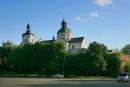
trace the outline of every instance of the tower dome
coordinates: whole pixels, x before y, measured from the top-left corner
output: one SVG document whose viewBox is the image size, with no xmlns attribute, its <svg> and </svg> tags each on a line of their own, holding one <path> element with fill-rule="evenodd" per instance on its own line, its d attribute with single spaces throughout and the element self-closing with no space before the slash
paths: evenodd
<svg viewBox="0 0 130 87">
<path fill-rule="evenodd" d="M 57 35 L 57 40 L 60 41 L 64 41 L 68 42 L 71 38 L 72 37 L 72 33 L 71 33 L 70 29 L 68 29 L 67 23 L 64 18 L 63 21 L 61 23 L 61 28 L 58 30 Z"/>
<path fill-rule="evenodd" d="M 64 18 L 63 21 L 61 23 L 61 29 L 59 29 L 57 33 L 63 33 L 68 32 L 67 22 L 66 22 Z"/>
</svg>

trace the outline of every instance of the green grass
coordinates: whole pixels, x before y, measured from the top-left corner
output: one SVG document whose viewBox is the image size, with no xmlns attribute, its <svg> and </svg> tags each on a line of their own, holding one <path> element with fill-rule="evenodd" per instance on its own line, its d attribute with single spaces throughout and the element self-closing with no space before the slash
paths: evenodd
<svg viewBox="0 0 130 87">
<path fill-rule="evenodd" d="M 23 78 L 47 78 L 47 76 L 46 75 L 38 74 L 25 74 L 11 73 L 2 73 L 1 72 L 0 77 L 10 77 Z M 64 77 L 66 78 L 64 79 L 72 79 L 70 78 L 75 79 L 83 79 L 96 80 L 106 80 L 104 79 L 108 80 L 112 80 L 116 78 L 102 76 L 97 76 L 99 77 L 93 76 L 78 76 L 72 75 L 68 75 Z"/>
<path fill-rule="evenodd" d="M 74 78 L 79 79 L 83 79 L 96 80 L 106 80 L 104 79 L 109 80 L 113 80 L 117 78 L 108 77 L 104 76 L 95 77 L 97 76 L 70 76 L 66 78 L 71 78 L 76 79 Z"/>
<path fill-rule="evenodd" d="M 22 74 L 10 73 L 11 74 L 7 73 L 5 74 L 0 74 L 0 77 L 15 77 L 28 78 L 41 78 L 45 77 L 45 75 L 37 74 Z"/>
</svg>

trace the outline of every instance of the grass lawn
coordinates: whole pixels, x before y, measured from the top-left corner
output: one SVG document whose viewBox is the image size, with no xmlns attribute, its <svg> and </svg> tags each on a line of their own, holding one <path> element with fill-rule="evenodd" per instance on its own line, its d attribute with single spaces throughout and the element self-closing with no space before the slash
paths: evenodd
<svg viewBox="0 0 130 87">
<path fill-rule="evenodd" d="M 11 74 L 7 73 L 5 74 L 0 74 L 0 77 L 10 77 L 23 78 L 49 78 L 47 76 L 40 74 L 15 74 L 17 73 L 13 74 L 15 73 L 9 73 Z M 93 76 L 84 77 L 86 76 L 77 76 L 71 75 L 64 78 L 65 79 L 80 79 L 93 80 L 113 80 L 117 78 L 108 77 L 102 76 L 97 77 Z"/>
</svg>

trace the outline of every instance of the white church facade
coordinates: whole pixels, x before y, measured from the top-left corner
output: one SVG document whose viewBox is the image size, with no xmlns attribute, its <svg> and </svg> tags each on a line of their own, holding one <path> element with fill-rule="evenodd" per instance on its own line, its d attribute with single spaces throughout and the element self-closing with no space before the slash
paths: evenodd
<svg viewBox="0 0 130 87">
<path fill-rule="evenodd" d="M 54 36 L 52 40 L 46 40 L 41 42 L 48 43 L 53 43 L 54 41 L 57 42 L 63 42 L 65 44 L 66 50 L 67 51 L 73 53 L 84 52 L 87 48 L 87 42 L 85 37 L 78 37 L 74 38 L 72 37 L 72 33 L 70 29 L 68 29 L 67 23 L 63 18 L 62 24 L 61 22 L 61 27 L 58 31 L 57 33 L 57 37 L 55 40 Z M 23 34 L 22 35 L 22 44 L 28 44 L 29 43 L 34 44 L 35 42 L 35 36 L 31 31 L 29 23 L 27 26 L 27 29 L 25 33 Z"/>
<path fill-rule="evenodd" d="M 26 32 L 22 34 L 22 44 L 30 44 L 28 43 L 34 44 L 35 42 L 35 35 L 31 32 L 30 25 L 28 23 Z"/>
</svg>

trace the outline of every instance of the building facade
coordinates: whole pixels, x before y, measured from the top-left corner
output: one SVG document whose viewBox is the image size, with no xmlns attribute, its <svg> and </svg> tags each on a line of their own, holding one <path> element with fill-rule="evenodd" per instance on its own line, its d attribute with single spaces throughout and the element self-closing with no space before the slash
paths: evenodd
<svg viewBox="0 0 130 87">
<path fill-rule="evenodd" d="M 64 18 L 63 21 L 61 23 L 61 27 L 58 31 L 57 34 L 57 38 L 52 40 L 43 41 L 43 42 L 47 42 L 50 43 L 54 41 L 59 42 L 63 42 L 65 44 L 66 50 L 67 51 L 73 53 L 84 52 L 87 48 L 87 42 L 85 37 L 78 37 L 74 38 L 72 37 L 72 33 L 70 29 L 68 28 L 67 23 Z"/>
<path fill-rule="evenodd" d="M 72 53 L 84 52 L 86 50 L 87 46 L 87 42 L 85 37 L 77 37 L 73 38 L 72 35 L 72 33 L 70 29 L 68 28 L 67 23 L 65 20 L 64 18 L 63 21 L 61 23 L 61 27 L 58 31 L 57 33 L 57 37 L 55 38 L 54 36 L 52 40 L 46 40 L 41 42 L 47 43 L 51 43 L 54 42 L 54 41 L 58 43 L 61 42 L 65 44 L 65 50 Z M 35 42 L 35 36 L 31 31 L 30 26 L 28 23 L 26 32 L 22 34 L 22 44 L 34 44 Z"/>
</svg>

